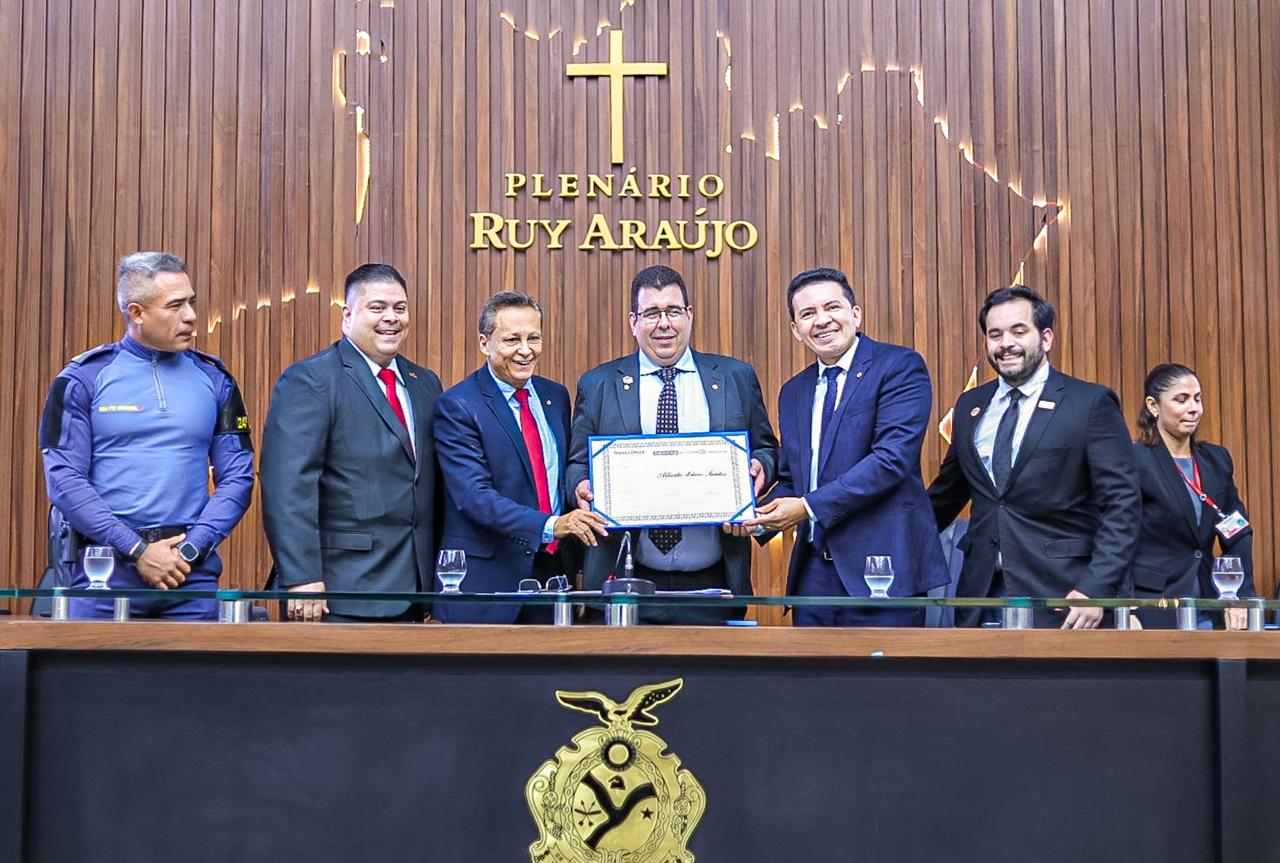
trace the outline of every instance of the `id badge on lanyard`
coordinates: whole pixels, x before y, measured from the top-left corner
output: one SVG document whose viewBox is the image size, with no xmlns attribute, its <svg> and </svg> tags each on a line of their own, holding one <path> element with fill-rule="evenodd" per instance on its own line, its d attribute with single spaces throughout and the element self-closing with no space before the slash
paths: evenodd
<svg viewBox="0 0 1280 863">
<path fill-rule="evenodd" d="M 1250 526 L 1238 509 L 1226 515 L 1217 505 L 1203 490 L 1202 483 L 1197 461 L 1192 457 L 1194 480 L 1179 472 L 1187 484 L 1203 503 L 1212 508 L 1219 518 L 1215 525 L 1215 530 L 1224 541 L 1229 540 Z"/>
</svg>

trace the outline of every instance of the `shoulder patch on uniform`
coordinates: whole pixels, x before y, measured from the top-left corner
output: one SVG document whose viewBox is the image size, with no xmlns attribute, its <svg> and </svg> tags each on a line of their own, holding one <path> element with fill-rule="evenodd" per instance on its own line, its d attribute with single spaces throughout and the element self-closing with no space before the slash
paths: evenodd
<svg viewBox="0 0 1280 863">
<path fill-rule="evenodd" d="M 225 373 L 230 374 L 227 368 L 223 362 L 218 356 L 192 348 L 190 352 L 193 356 L 206 362 L 214 366 Z"/>
<path fill-rule="evenodd" d="M 39 445 L 41 449 L 57 448 L 61 437 L 65 394 L 71 379 L 60 375 L 53 382 L 45 404 L 39 428 Z"/>
<path fill-rule="evenodd" d="M 118 347 L 119 342 L 106 343 L 90 349 L 72 358 L 68 364 L 70 366 L 80 365 L 96 357 L 102 356 L 115 351 Z"/>
</svg>

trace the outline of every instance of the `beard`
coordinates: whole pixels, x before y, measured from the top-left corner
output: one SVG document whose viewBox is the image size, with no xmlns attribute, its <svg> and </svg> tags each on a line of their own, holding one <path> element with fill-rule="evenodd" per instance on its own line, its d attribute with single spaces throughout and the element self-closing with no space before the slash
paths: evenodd
<svg viewBox="0 0 1280 863">
<path fill-rule="evenodd" d="M 1002 379 L 1012 387 L 1017 387 L 1027 382 L 1035 373 L 1044 361 L 1045 353 L 1038 342 L 1034 347 L 1028 350 L 1014 349 L 1006 351 L 988 352 L 988 362 Z M 1009 372 L 1002 371 L 999 359 L 1003 356 L 1022 356 L 1023 363 Z"/>
</svg>

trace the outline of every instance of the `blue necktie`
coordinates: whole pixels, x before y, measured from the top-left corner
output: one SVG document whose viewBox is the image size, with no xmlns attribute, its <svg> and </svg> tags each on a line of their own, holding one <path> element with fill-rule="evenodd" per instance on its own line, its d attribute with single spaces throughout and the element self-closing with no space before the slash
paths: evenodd
<svg viewBox="0 0 1280 863">
<path fill-rule="evenodd" d="M 838 379 L 843 369 L 836 365 L 825 368 L 823 372 L 826 383 L 826 387 L 819 431 L 819 451 L 821 448 L 821 441 L 828 434 L 837 404 L 838 394 Z M 814 520 L 813 525 L 813 532 L 812 539 L 814 546 L 820 549 L 825 549 L 824 534 L 821 524 Z M 816 476 L 811 484 L 816 486 Z"/>
<path fill-rule="evenodd" d="M 655 430 L 657 434 L 674 434 L 679 432 L 678 417 L 678 402 L 674 379 L 680 370 L 674 367 L 663 367 L 657 372 L 663 383 L 657 406 L 657 416 Z M 655 528 L 649 530 L 649 539 L 662 555 L 669 554 L 682 539 L 682 528 Z"/>
<path fill-rule="evenodd" d="M 820 430 L 820 439 L 826 436 L 837 405 L 838 391 L 838 378 L 842 370 L 839 366 L 829 366 L 824 371 L 826 382 L 826 390 L 822 410 Z"/>
</svg>

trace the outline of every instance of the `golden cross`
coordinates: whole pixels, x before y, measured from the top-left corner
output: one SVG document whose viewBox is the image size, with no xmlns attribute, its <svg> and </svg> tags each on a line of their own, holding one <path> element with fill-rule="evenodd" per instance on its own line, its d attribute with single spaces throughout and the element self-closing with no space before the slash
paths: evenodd
<svg viewBox="0 0 1280 863">
<path fill-rule="evenodd" d="M 623 62 L 623 31 L 611 29 L 609 60 L 605 63 L 570 63 L 566 65 L 566 73 L 569 77 L 584 76 L 608 76 L 610 81 L 611 151 L 611 164 L 623 163 L 623 83 L 626 76 L 665 76 L 667 72 L 667 62 Z"/>
</svg>

